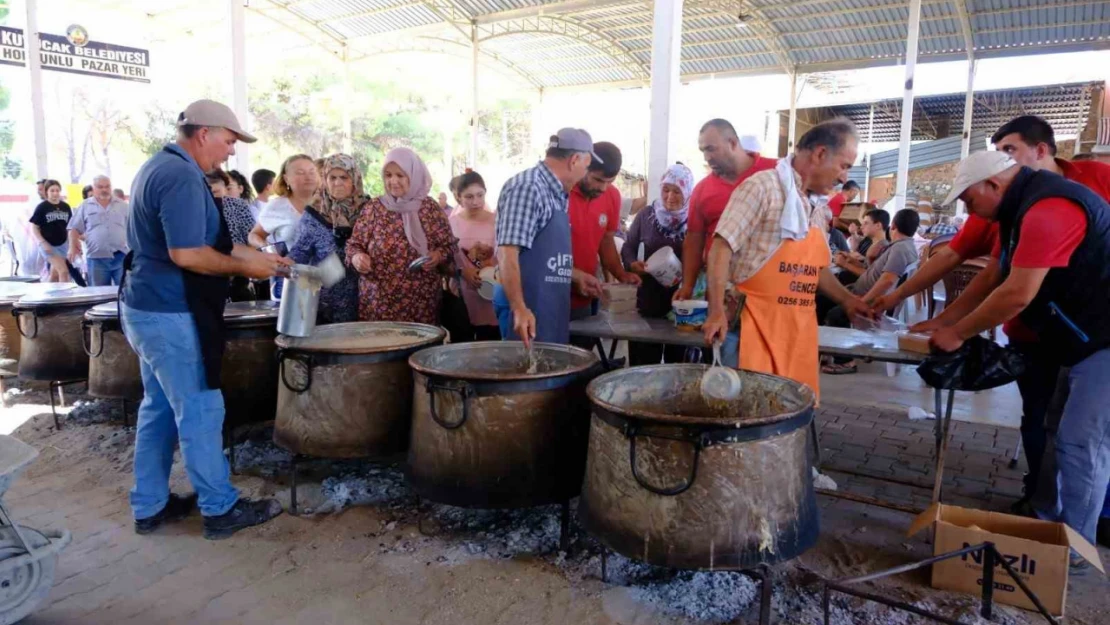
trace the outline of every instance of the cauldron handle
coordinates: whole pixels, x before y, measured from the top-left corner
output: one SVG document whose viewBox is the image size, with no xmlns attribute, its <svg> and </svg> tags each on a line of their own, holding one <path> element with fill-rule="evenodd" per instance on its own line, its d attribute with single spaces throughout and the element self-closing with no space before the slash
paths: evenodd
<svg viewBox="0 0 1110 625">
<path fill-rule="evenodd" d="M 474 395 L 473 387 L 464 381 L 457 385 L 441 384 L 429 377 L 426 382 L 426 389 L 429 396 L 430 416 L 436 423 L 445 429 L 450 430 L 457 429 L 468 421 L 469 411 L 469 398 Z M 447 422 L 440 418 L 436 409 L 435 398 L 435 391 L 445 391 L 459 393 L 462 403 L 462 418 L 456 423 Z"/>
<path fill-rule="evenodd" d="M 85 353 L 91 358 L 99 357 L 102 353 L 104 344 L 103 343 L 103 333 L 101 336 L 100 348 L 94 353 L 92 352 L 91 323 L 86 320 L 82 320 L 82 342 Z"/>
<path fill-rule="evenodd" d="M 287 389 L 297 394 L 305 393 L 311 386 L 312 382 L 312 359 L 311 355 L 294 353 L 289 355 L 285 349 L 278 349 L 276 355 L 279 362 L 280 374 L 281 381 Z M 285 364 L 287 360 L 295 360 L 300 362 L 304 365 L 306 373 L 306 380 L 303 387 L 296 387 L 291 385 L 286 375 L 286 368 Z"/>
<path fill-rule="evenodd" d="M 702 443 L 701 439 L 693 439 L 644 434 L 639 433 L 634 425 L 626 425 L 624 434 L 628 437 L 630 446 L 630 466 L 633 477 L 641 487 L 655 494 L 663 496 L 676 496 L 688 490 L 693 484 L 696 478 L 697 470 Z M 694 452 L 692 467 L 689 478 L 677 486 L 670 488 L 659 488 L 648 483 L 638 472 L 636 460 L 636 440 L 638 436 L 663 439 L 689 443 L 693 446 Z"/>
<path fill-rule="evenodd" d="M 33 339 L 37 337 L 38 330 L 37 317 L 32 310 L 31 314 L 31 318 L 34 323 L 34 330 L 30 336 L 29 336 L 24 332 L 22 323 L 20 319 L 23 311 L 18 309 L 13 309 L 11 312 L 14 318 L 15 316 L 17 328 L 21 336 L 28 339 Z"/>
</svg>

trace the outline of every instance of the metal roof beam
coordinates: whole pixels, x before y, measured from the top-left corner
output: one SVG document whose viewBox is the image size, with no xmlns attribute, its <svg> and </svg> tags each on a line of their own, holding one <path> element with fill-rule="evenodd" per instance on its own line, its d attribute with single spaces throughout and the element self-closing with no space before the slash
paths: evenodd
<svg viewBox="0 0 1110 625">
<path fill-rule="evenodd" d="M 545 16 L 555 16 L 571 14 L 578 10 L 602 9 L 607 7 L 634 4 L 646 5 L 646 2 L 635 0 L 566 0 L 562 2 L 556 2 L 502 11 L 476 16 L 474 19 L 477 24 L 481 25 L 517 19 Z"/>
<path fill-rule="evenodd" d="M 958 14 L 964 39 L 966 51 L 969 63 L 975 60 L 974 54 L 974 38 L 970 20 L 970 16 L 971 10 L 965 0 L 951 0 Z"/>
<path fill-rule="evenodd" d="M 650 73 L 647 67 L 634 57 L 623 45 L 600 32 L 578 22 L 563 18 L 548 16 L 538 17 L 479 25 L 479 41 L 483 42 L 505 36 L 528 33 L 558 35 L 581 42 L 609 55 L 621 66 L 632 73 L 646 79 L 650 78 Z"/>
<path fill-rule="evenodd" d="M 399 46 L 382 48 L 371 50 L 354 50 L 361 55 L 352 59 L 351 62 L 359 62 L 377 56 L 399 53 L 413 52 L 442 54 L 452 56 L 463 56 L 445 49 L 436 47 L 435 45 L 458 47 L 466 50 L 466 55 L 470 54 L 470 44 L 443 38 L 429 37 L 416 37 L 414 42 Z M 479 48 L 479 52 L 485 60 L 491 61 L 490 65 L 497 65 L 509 70 L 538 89 L 544 88 L 543 83 L 534 75 L 519 65 L 502 57 L 501 55 Z"/>
<path fill-rule="evenodd" d="M 845 10 L 829 10 L 799 15 L 787 15 L 771 18 L 772 21 L 777 24 L 784 22 L 799 21 L 810 21 L 817 18 L 830 17 L 837 17 L 844 16 Z M 909 3 L 900 3 L 898 4 L 889 4 L 873 6 L 867 6 L 856 8 L 852 10 L 853 14 L 860 15 L 865 15 L 881 11 L 897 9 L 905 9 L 908 11 Z M 950 0 L 923 0 L 922 6 L 933 5 L 947 5 Z M 789 4 L 793 7 L 793 2 Z"/>
<path fill-rule="evenodd" d="M 787 74 L 794 74 L 797 70 L 796 66 L 780 33 L 764 16 L 761 9 L 748 0 L 700 0 L 696 6 L 715 10 L 733 18 L 737 19 L 738 23 L 745 23 L 753 32 L 762 37 L 764 43 L 777 60 Z M 748 15 L 747 19 L 743 22 L 738 18 L 742 15 Z"/>
<path fill-rule="evenodd" d="M 412 2 L 389 6 L 379 7 L 372 9 L 365 9 L 315 20 L 305 17 L 306 21 L 317 23 L 338 22 L 348 20 L 374 16 L 388 13 L 400 10 L 423 6 L 424 2 L 420 1 Z M 302 3 L 291 3 L 286 7 L 291 7 L 296 4 Z"/>
</svg>

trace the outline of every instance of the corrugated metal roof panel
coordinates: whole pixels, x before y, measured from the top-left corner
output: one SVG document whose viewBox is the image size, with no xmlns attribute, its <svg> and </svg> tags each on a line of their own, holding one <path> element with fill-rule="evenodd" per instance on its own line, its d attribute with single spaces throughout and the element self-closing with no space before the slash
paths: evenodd
<svg viewBox="0 0 1110 625">
<path fill-rule="evenodd" d="M 963 30 L 953 1 L 967 2 L 976 50 L 980 57 L 1034 52 L 1044 48 L 1110 48 L 1110 0 L 923 0 L 919 53 L 924 60 L 963 56 Z M 791 61 L 802 71 L 819 71 L 895 61 L 905 55 L 909 0 L 750 0 L 749 6 L 759 12 L 777 34 L 774 45 L 783 44 Z M 606 1 L 596 6 L 576 0 L 453 0 L 456 11 L 472 18 L 520 15 L 518 10 L 543 7 L 545 15 L 555 15 L 597 31 L 646 67 L 650 62 L 652 19 L 651 4 L 645 0 Z M 759 39 L 755 28 L 738 28 L 737 18 L 729 12 L 700 4 L 700 0 L 685 0 L 682 71 L 685 75 L 761 69 L 783 71 L 769 44 Z M 422 2 L 414 0 L 298 0 L 289 6 L 289 11 L 317 27 L 347 39 L 372 38 L 389 32 L 440 23 L 439 17 Z M 553 84 L 585 84 L 597 76 L 596 72 L 577 76 L 552 75 Z M 529 37 L 544 40 L 542 32 L 501 40 L 497 47 L 508 57 L 513 54 L 506 41 L 522 46 Z M 543 66 L 534 68 L 539 79 L 546 80 Z M 266 0 L 273 6 L 284 6 L 287 0 Z M 598 53 L 594 47 L 586 47 L 589 56 Z M 622 67 L 621 61 L 613 59 L 612 67 Z"/>
<path fill-rule="evenodd" d="M 911 145 L 909 170 L 912 171 L 946 163 L 957 162 L 961 159 L 962 137 L 950 137 Z M 876 177 L 896 174 L 898 165 L 898 150 L 894 149 L 873 154 L 871 160 L 871 176 Z M 970 145 L 970 153 L 986 151 L 987 133 L 979 131 L 972 134 Z M 866 165 L 858 165 L 849 170 L 849 179 L 863 181 L 866 177 Z"/>
</svg>

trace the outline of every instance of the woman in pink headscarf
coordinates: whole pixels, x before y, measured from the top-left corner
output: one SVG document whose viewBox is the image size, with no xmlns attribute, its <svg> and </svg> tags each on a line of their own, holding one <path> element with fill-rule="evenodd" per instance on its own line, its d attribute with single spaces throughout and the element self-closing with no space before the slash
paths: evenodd
<svg viewBox="0 0 1110 625">
<path fill-rule="evenodd" d="M 430 174 L 421 159 L 409 148 L 395 148 L 387 153 L 382 171 L 385 193 L 368 203 L 356 221 L 346 248 L 347 261 L 359 274 L 359 319 L 365 321 L 398 321 L 436 324 L 442 289 L 442 276 L 453 271 L 452 259 L 457 251 L 457 244 L 446 215 L 434 199 L 428 196 L 432 183 Z M 410 269 L 414 262 L 424 258 L 423 264 Z"/>
</svg>

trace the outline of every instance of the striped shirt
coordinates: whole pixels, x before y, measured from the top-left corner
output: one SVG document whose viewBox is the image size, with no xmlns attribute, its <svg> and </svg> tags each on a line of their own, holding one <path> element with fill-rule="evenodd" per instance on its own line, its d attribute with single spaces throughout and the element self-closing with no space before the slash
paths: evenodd
<svg viewBox="0 0 1110 625">
<path fill-rule="evenodd" d="M 746 281 L 757 273 L 776 252 L 782 241 L 780 224 L 785 204 L 785 192 L 775 169 L 757 173 L 749 178 L 734 191 L 717 225 L 716 235 L 724 238 L 733 251 L 729 274 L 731 283 L 736 284 Z M 810 226 L 817 226 L 827 235 L 832 215 L 826 201 L 815 201 L 813 196 L 809 196 L 811 211 L 809 216 Z M 802 178 L 794 171 L 796 187 L 802 188 Z"/>
<path fill-rule="evenodd" d="M 537 165 L 514 176 L 502 188 L 497 205 L 495 233 L 497 246 L 517 246 L 523 248 L 530 248 L 536 235 L 547 225 L 555 211 L 568 212 L 568 194 L 562 184 L 541 160 Z"/>
</svg>

